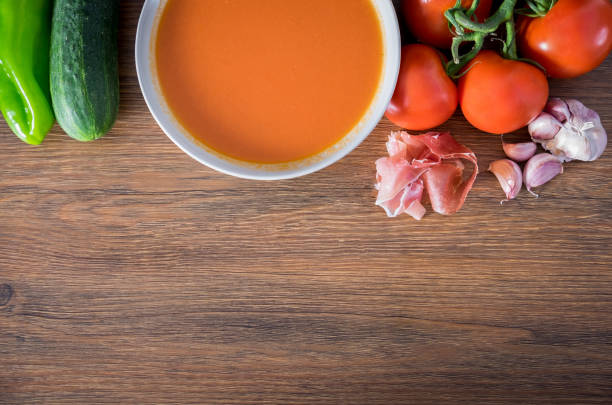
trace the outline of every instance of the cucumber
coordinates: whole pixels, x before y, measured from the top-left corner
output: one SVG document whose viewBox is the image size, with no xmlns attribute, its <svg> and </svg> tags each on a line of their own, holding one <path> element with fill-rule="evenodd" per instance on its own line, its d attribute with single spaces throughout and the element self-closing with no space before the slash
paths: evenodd
<svg viewBox="0 0 612 405">
<path fill-rule="evenodd" d="M 80 141 L 92 141 L 105 135 L 113 126 L 118 113 L 119 104 L 118 52 L 117 39 L 119 8 L 119 0 L 56 0 L 53 11 L 50 59 L 50 78 L 52 102 L 56 117 L 59 124 L 69 136 Z"/>
</svg>

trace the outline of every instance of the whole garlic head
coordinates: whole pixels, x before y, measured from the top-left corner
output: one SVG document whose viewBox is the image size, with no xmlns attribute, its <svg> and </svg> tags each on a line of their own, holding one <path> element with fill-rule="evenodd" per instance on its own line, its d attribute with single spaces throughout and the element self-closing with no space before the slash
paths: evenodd
<svg viewBox="0 0 612 405">
<path fill-rule="evenodd" d="M 543 148 L 555 155 L 562 161 L 578 160 L 587 161 L 593 161 L 601 156 L 607 145 L 607 134 L 601 123 L 599 115 L 594 111 L 584 106 L 580 101 L 571 99 L 567 100 L 551 98 L 546 106 L 544 111 L 534 120 L 530 123 L 528 129 L 533 141 L 541 144 Z"/>
</svg>

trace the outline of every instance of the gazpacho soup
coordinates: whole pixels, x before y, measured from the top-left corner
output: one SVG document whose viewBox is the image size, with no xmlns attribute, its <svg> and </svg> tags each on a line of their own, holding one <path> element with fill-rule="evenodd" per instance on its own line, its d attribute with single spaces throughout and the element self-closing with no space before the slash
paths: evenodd
<svg viewBox="0 0 612 405">
<path fill-rule="evenodd" d="M 357 126 L 373 102 L 383 69 L 383 42 L 381 24 L 372 0 L 167 0 L 160 17 L 155 45 L 155 64 L 160 89 L 173 116 L 190 135 L 217 153 L 242 161 L 267 164 L 292 162 L 313 156 L 336 144 Z"/>
</svg>

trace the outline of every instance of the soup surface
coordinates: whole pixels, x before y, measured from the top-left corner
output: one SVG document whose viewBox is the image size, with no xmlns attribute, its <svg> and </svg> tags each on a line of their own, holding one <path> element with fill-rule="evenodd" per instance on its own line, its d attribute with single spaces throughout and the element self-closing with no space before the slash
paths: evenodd
<svg viewBox="0 0 612 405">
<path fill-rule="evenodd" d="M 359 122 L 372 102 L 380 79 L 383 61 L 383 45 L 380 24 L 371 0 L 168 0 L 159 23 L 156 46 L 156 65 L 160 87 L 173 114 L 191 135 L 219 153 L 244 161 L 263 163 L 290 162 L 311 156 L 335 144 Z"/>
</svg>

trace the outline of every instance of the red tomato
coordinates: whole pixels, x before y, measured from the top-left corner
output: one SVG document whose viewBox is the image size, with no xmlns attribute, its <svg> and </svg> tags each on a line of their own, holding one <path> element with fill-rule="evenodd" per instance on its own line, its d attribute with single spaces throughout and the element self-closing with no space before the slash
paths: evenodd
<svg viewBox="0 0 612 405">
<path fill-rule="evenodd" d="M 519 45 L 522 55 L 539 63 L 545 68 L 549 76 L 556 78 L 571 78 L 589 72 L 603 62 L 612 49 L 612 5 L 609 0 L 559 0 L 546 16 L 538 18 L 522 18 L 519 22 Z"/>
<path fill-rule="evenodd" d="M 456 85 L 446 74 L 441 57 L 435 49 L 429 46 L 420 44 L 411 44 L 403 47 L 400 71 L 395 91 L 385 115 L 390 120 L 397 125 L 410 130 L 426 130 L 437 126 L 447 121 L 455 111 L 458 103 Z"/>
<path fill-rule="evenodd" d="M 472 67 L 459 79 L 458 90 L 460 104 L 465 118 L 475 127 L 486 132 L 500 134 L 514 131 L 525 126 L 541 112 L 545 106 L 549 95 L 548 83 L 545 75 L 541 70 L 530 64 L 523 62 L 505 59 L 492 51 L 486 50 L 481 52 L 467 67 Z"/>
<path fill-rule="evenodd" d="M 402 0 L 402 12 L 409 28 L 414 35 L 422 42 L 442 48 L 450 48 L 452 37 L 444 12 L 454 6 L 456 2 L 455 0 Z M 492 4 L 492 0 L 481 0 L 477 10 L 476 15 L 479 21 L 484 21 L 490 14 Z M 467 8 L 472 4 L 472 0 L 462 0 L 462 5 Z"/>
</svg>

